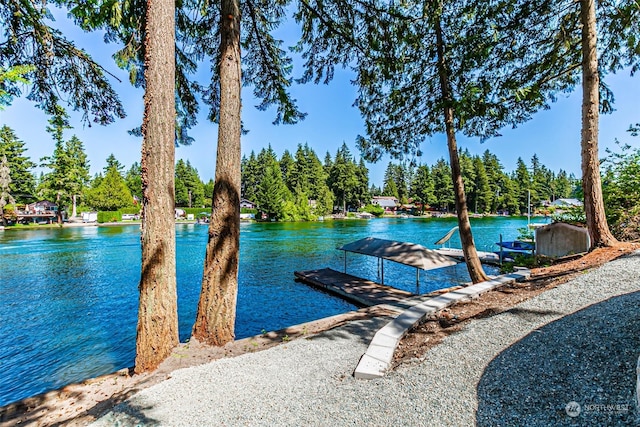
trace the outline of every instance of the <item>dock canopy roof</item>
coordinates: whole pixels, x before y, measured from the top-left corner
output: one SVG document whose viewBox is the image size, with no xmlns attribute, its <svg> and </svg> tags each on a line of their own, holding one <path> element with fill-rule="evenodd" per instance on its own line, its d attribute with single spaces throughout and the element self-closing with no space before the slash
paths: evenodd
<svg viewBox="0 0 640 427">
<path fill-rule="evenodd" d="M 458 263 L 455 259 L 426 248 L 420 245 L 406 242 L 393 241 L 369 237 L 350 243 L 346 244 L 338 248 L 340 250 L 372 256 L 385 259 L 424 270 L 428 270 L 451 266 Z"/>
</svg>

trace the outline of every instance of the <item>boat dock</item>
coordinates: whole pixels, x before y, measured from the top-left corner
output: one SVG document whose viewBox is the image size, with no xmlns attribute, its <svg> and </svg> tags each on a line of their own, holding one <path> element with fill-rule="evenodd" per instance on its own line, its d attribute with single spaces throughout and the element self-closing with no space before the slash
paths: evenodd
<svg viewBox="0 0 640 427">
<path fill-rule="evenodd" d="M 496 265 L 500 265 L 500 258 L 498 254 L 490 252 L 477 251 L 478 256 L 482 264 Z M 443 247 L 444 248 L 436 249 L 435 251 L 443 255 L 464 261 L 464 255 L 462 249 L 447 248 Z M 513 261 L 513 259 L 504 255 L 502 261 L 507 262 Z"/>
<path fill-rule="evenodd" d="M 416 295 L 409 292 L 387 286 L 362 278 L 339 272 L 329 268 L 294 272 L 296 279 L 309 285 L 340 297 L 357 305 L 367 307 L 382 304 L 396 304 L 405 299 Z"/>
</svg>

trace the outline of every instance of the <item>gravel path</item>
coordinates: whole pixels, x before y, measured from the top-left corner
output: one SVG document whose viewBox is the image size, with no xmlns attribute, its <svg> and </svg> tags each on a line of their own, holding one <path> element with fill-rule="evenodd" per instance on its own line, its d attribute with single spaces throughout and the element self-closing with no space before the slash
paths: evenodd
<svg viewBox="0 0 640 427">
<path fill-rule="evenodd" d="M 338 329 L 262 351 L 174 372 L 171 379 L 139 393 L 96 422 L 97 426 L 128 425 L 207 426 L 373 426 L 566 425 L 633 425 L 640 421 L 634 402 L 635 368 L 640 349 L 640 251 L 582 275 L 494 317 L 472 321 L 464 330 L 449 337 L 427 353 L 422 361 L 400 367 L 383 378 L 369 381 L 355 380 L 352 373 L 375 331 L 384 324 L 380 319 L 354 322 Z M 571 407 L 571 418 L 565 408 L 569 402 L 576 402 Z"/>
</svg>

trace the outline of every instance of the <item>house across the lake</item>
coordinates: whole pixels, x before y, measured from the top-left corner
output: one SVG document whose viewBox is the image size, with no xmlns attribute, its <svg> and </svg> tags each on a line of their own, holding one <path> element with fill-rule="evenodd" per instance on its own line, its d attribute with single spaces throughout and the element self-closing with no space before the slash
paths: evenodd
<svg viewBox="0 0 640 427">
<path fill-rule="evenodd" d="M 249 199 L 242 198 L 240 202 L 240 208 L 251 209 L 256 209 L 257 205 L 254 203 L 248 200 Z"/>
<path fill-rule="evenodd" d="M 397 198 L 392 196 L 374 196 L 371 203 L 378 206 L 382 207 L 386 213 L 390 213 L 395 212 L 399 205 Z"/>
<path fill-rule="evenodd" d="M 34 223 L 45 224 L 54 222 L 58 212 L 58 206 L 54 203 L 47 200 L 44 200 L 25 205 L 24 210 L 16 210 L 17 223 Z"/>
<path fill-rule="evenodd" d="M 583 206 L 583 202 L 577 199 L 563 198 L 559 198 L 552 202 L 550 206 L 554 206 L 562 208 L 575 207 Z"/>
</svg>

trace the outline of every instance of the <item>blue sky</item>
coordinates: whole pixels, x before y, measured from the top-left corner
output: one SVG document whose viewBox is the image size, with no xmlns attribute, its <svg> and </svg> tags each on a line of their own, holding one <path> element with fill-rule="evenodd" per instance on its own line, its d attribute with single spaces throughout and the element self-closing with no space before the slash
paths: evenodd
<svg viewBox="0 0 640 427">
<path fill-rule="evenodd" d="M 279 156 L 287 149 L 293 153 L 299 143 L 308 143 L 323 161 L 327 150 L 333 155 L 344 141 L 357 158 L 360 154 L 355 146 L 355 138 L 365 130 L 357 108 L 352 106 L 356 96 L 356 88 L 350 84 L 351 75 L 349 71 L 337 70 L 334 80 L 330 85 L 295 85 L 290 89 L 301 110 L 309 114 L 305 120 L 295 125 L 272 125 L 275 111 L 258 111 L 255 107 L 259 102 L 252 97 L 251 88 L 243 88 L 243 123 L 250 132 L 242 137 L 243 154 L 258 151 L 270 143 Z M 459 147 L 468 149 L 473 154 L 480 154 L 487 149 L 498 156 L 507 171 L 514 170 L 518 156 L 528 163 L 535 152 L 542 163 L 554 171 L 563 169 L 580 177 L 580 113 L 581 91 L 579 86 L 570 96 L 561 95 L 551 109 L 537 113 L 532 120 L 521 125 L 516 129 L 506 129 L 501 132 L 503 136 L 480 143 L 478 138 L 471 139 L 458 135 Z M 72 129 L 65 136 L 77 135 L 83 142 L 91 164 L 91 175 L 101 171 L 111 153 L 128 168 L 134 161 L 140 161 L 141 138 L 130 136 L 126 131 L 140 125 L 143 109 L 143 91 L 132 88 L 128 82 L 127 73 L 117 68 L 110 56 L 116 49 L 116 45 L 104 45 L 100 34 L 88 34 L 64 22 L 64 15 L 56 11 L 57 22 L 69 37 L 95 57 L 107 70 L 120 78 L 122 82 L 112 81 L 127 111 L 127 118 L 105 127 L 97 125 L 86 127 L 81 123 L 79 114 L 72 114 Z M 640 84 L 626 73 L 607 76 L 607 81 L 616 96 L 615 113 L 600 117 L 600 156 L 604 156 L 606 147 L 614 147 L 615 138 L 636 146 L 640 145 L 640 138 L 631 138 L 626 131 L 631 123 L 640 122 Z M 26 144 L 29 156 L 35 161 L 52 153 L 54 142 L 46 131 L 47 117 L 30 102 L 25 99 L 16 99 L 13 104 L 0 113 L 0 124 L 9 125 Z M 206 121 L 203 113 L 198 125 L 190 134 L 196 139 L 192 145 L 176 148 L 176 158 L 190 161 L 205 181 L 214 176 L 217 126 Z M 445 135 L 437 135 L 424 141 L 422 145 L 423 157 L 418 160 L 431 165 L 441 157 L 448 159 Z M 380 186 L 389 158 L 375 164 L 369 164 L 371 182 Z M 299 76 L 303 70 L 294 67 L 294 76 Z M 284 44 L 293 44 L 296 39 L 292 38 Z M 287 38 L 291 31 L 281 36 Z"/>
</svg>

